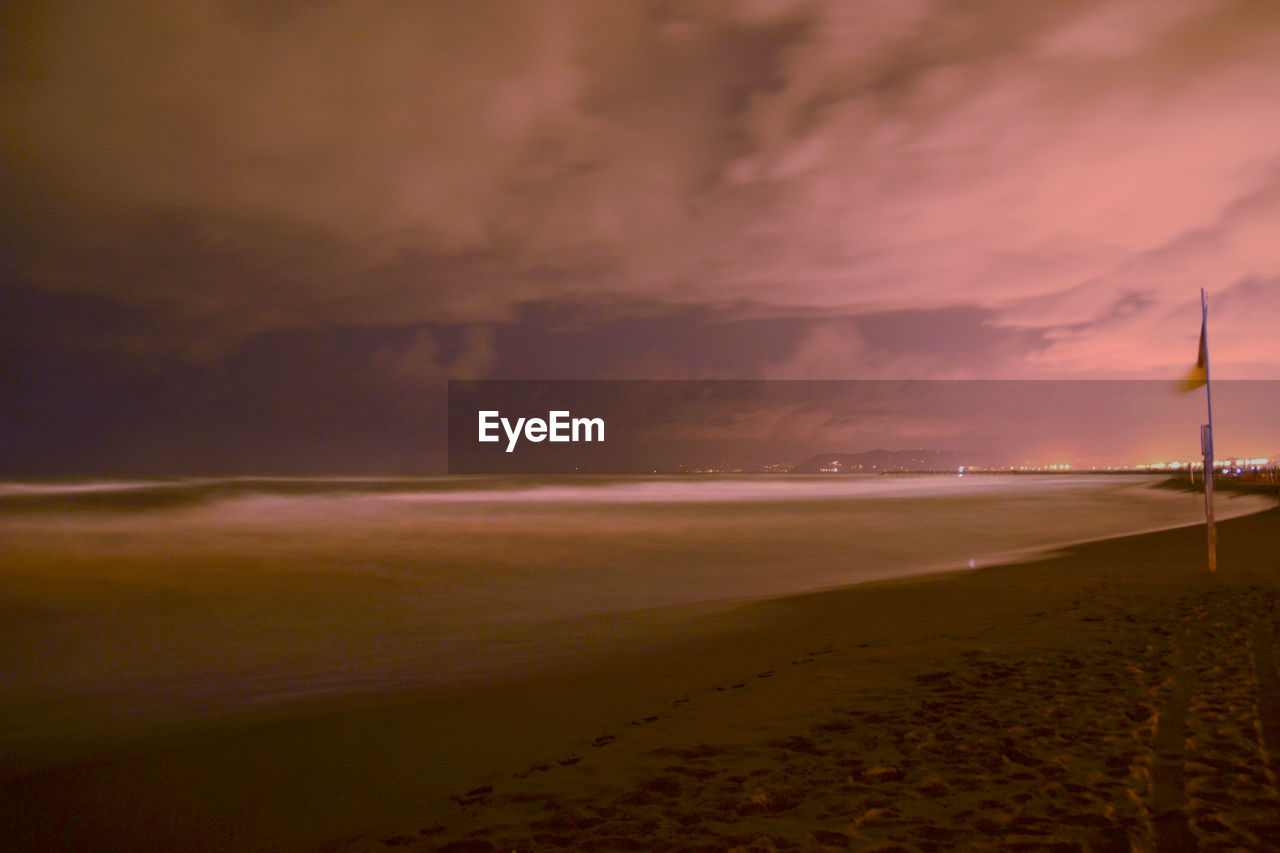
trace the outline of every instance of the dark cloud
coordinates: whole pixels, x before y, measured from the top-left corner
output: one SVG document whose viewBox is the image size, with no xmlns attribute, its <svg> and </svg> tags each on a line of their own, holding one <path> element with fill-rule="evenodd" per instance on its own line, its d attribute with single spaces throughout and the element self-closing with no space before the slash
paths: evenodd
<svg viewBox="0 0 1280 853">
<path fill-rule="evenodd" d="M 374 397 L 439 386 L 448 375 L 574 377 L 1159 377 L 1176 375 L 1193 355 L 1200 286 L 1212 294 L 1218 376 L 1275 377 L 1280 363 L 1269 329 L 1278 301 L 1280 194 L 1280 11 L 1262 0 L 1093 0 L 1081 3 L 731 0 L 720 2 L 254 2 L 199 0 L 175 4 L 18 2 L 0 8 L 0 256 L 7 294 L 2 327 L 21 374 L 41 377 L 24 399 L 49 401 L 83 384 L 50 368 L 108 370 L 121 381 L 145 367 L 207 381 L 231 369 L 245 389 L 286 382 L 267 360 L 368 388 L 363 405 L 382 412 Z M 160 408 L 178 399 L 150 385 Z"/>
</svg>

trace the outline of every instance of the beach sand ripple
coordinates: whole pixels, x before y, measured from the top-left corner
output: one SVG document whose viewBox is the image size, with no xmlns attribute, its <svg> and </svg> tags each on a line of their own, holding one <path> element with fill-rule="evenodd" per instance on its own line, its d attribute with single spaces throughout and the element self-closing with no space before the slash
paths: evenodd
<svg viewBox="0 0 1280 853">
<path fill-rule="evenodd" d="M 1052 606 L 1008 611 L 969 634 L 943 622 L 911 643 L 840 642 L 794 656 L 768 679 L 746 679 L 708 692 L 584 756 L 579 764 L 501 781 L 482 800 L 455 811 L 438 836 L 413 840 L 425 850 L 936 851 L 964 850 L 1077 851 L 1280 850 L 1280 679 L 1280 587 L 1265 567 L 1273 550 L 1249 573 L 1213 578 L 1188 572 L 1169 577 L 1121 570 L 1083 572 Z M 1063 572 L 1096 556 L 1084 551 L 1054 567 Z"/>
</svg>

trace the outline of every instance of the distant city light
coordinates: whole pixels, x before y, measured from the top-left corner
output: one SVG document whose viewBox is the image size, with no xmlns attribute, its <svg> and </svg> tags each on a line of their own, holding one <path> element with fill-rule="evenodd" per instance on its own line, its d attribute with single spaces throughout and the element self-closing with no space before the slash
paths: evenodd
<svg viewBox="0 0 1280 853">
<path fill-rule="evenodd" d="M 954 468 L 934 469 L 927 467 L 925 460 L 913 458 L 910 462 L 922 466 L 918 468 L 907 465 L 847 464 L 841 459 L 828 459 L 809 469 L 809 473 L 828 474 L 869 475 L 873 474 L 946 473 L 953 472 L 959 476 L 987 474 L 1061 474 L 1078 472 L 1143 473 L 1188 474 L 1194 478 L 1196 472 L 1205 469 L 1202 461 L 1166 460 L 1133 464 L 1092 465 L 1063 462 L 1039 462 L 1028 460 L 1012 465 L 960 465 Z M 1214 460 L 1214 471 L 1218 476 L 1243 477 L 1265 476 L 1274 478 L 1280 458 L 1274 454 L 1270 456 L 1221 458 Z M 675 470 L 687 474 L 799 473 L 797 463 L 790 461 L 777 461 L 762 464 L 722 463 L 711 465 L 680 464 Z M 653 474 L 671 469 L 653 468 Z"/>
</svg>

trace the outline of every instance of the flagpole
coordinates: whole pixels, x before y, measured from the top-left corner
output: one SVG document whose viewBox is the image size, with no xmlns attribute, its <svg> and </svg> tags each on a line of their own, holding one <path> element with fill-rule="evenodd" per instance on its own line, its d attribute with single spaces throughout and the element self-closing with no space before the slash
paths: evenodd
<svg viewBox="0 0 1280 853">
<path fill-rule="evenodd" d="M 1207 338 L 1207 297 L 1203 288 L 1201 290 L 1202 306 L 1202 332 L 1204 336 L 1204 366 L 1208 423 L 1202 436 L 1202 450 L 1204 455 L 1205 505 L 1207 533 L 1208 567 L 1211 574 L 1217 573 L 1216 549 L 1217 541 L 1213 504 L 1213 469 L 1214 463 L 1213 430 L 1210 373 Z"/>
</svg>

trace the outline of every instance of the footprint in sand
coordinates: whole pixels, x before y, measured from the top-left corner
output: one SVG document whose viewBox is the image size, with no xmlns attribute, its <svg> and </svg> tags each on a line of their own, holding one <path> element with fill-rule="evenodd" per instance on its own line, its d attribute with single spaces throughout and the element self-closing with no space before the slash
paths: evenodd
<svg viewBox="0 0 1280 853">
<path fill-rule="evenodd" d="M 464 795 L 452 795 L 451 799 L 461 806 L 466 806 L 486 802 L 493 789 L 492 785 L 486 785 L 470 790 Z"/>
<path fill-rule="evenodd" d="M 415 838 L 405 835 L 397 835 L 381 839 L 381 843 L 386 846 L 393 847 L 406 846 L 415 842 Z"/>
</svg>

